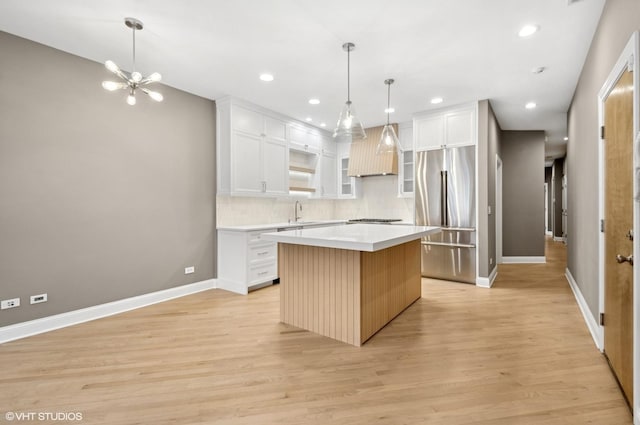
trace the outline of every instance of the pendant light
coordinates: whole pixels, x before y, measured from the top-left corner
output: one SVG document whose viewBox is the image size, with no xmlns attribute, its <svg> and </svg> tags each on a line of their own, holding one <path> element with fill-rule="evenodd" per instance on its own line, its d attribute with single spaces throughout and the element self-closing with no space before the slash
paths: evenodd
<svg viewBox="0 0 640 425">
<path fill-rule="evenodd" d="M 393 127 L 389 122 L 390 106 L 390 88 L 394 81 L 393 79 L 388 79 L 383 82 L 388 86 L 388 100 L 386 112 L 387 112 L 387 122 L 383 129 L 382 134 L 377 146 L 376 153 L 379 154 L 393 153 L 396 149 L 399 144 L 399 141 Z"/>
<path fill-rule="evenodd" d="M 355 46 L 352 42 L 346 42 L 342 47 L 347 53 L 347 101 L 344 106 L 341 113 L 332 137 L 349 136 L 353 139 L 363 139 L 367 137 L 363 126 L 359 119 L 356 116 L 354 108 L 350 99 L 350 52 L 354 50 Z"/>
<path fill-rule="evenodd" d="M 162 94 L 142 87 L 151 83 L 161 81 L 161 75 L 156 72 L 143 79 L 142 73 L 135 71 L 135 36 L 136 30 L 143 30 L 143 23 L 136 18 L 125 18 L 125 25 L 133 30 L 133 61 L 131 74 L 121 70 L 113 61 L 109 60 L 105 61 L 105 67 L 124 81 L 102 81 L 102 87 L 109 91 L 114 91 L 120 89 L 124 89 L 128 91 L 127 104 L 132 106 L 136 104 L 135 92 L 138 88 L 156 102 L 160 102 L 164 99 Z"/>
</svg>

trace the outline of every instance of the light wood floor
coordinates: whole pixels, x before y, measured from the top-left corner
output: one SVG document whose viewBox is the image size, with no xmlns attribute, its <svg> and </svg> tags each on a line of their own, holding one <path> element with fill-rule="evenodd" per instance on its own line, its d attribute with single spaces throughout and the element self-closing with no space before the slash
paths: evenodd
<svg viewBox="0 0 640 425">
<path fill-rule="evenodd" d="M 277 285 L 242 296 L 215 290 L 45 334 L 0 345 L 0 423 L 6 412 L 82 412 L 84 424 L 448 424 L 504 425 L 521 424 L 631 424 L 631 416 L 603 356 L 595 348 L 564 276 L 564 245 L 548 242 L 547 265 L 502 265 L 493 290 L 462 284 L 423 280 L 423 297 L 360 348 L 279 324 L 279 289 Z"/>
</svg>

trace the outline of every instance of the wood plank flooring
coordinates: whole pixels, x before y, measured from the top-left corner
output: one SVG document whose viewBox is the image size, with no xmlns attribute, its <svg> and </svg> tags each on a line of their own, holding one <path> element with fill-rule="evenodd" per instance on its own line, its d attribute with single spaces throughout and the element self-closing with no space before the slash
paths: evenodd
<svg viewBox="0 0 640 425">
<path fill-rule="evenodd" d="M 522 424 L 631 424 L 631 415 L 603 356 L 596 350 L 564 276 L 564 246 L 548 241 L 547 264 L 501 266 L 493 290 L 448 282 L 423 280 L 423 296 L 363 346 L 356 347 L 279 323 L 279 286 L 270 287 L 242 296 L 215 290 L 37 336 L 0 345 L 0 423 L 6 412 L 82 412 L 82 424 L 447 424 L 503 425 Z"/>
</svg>

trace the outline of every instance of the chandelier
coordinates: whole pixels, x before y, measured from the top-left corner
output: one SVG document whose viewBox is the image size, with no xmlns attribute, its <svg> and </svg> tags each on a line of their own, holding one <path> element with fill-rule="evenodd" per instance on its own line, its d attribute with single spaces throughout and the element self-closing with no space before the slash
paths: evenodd
<svg viewBox="0 0 640 425">
<path fill-rule="evenodd" d="M 136 104 L 136 99 L 135 94 L 138 89 L 149 96 L 152 100 L 160 102 L 164 99 L 161 93 L 149 90 L 142 86 L 161 81 L 161 75 L 155 72 L 147 77 L 143 77 L 141 73 L 135 70 L 135 36 L 136 30 L 143 30 L 143 24 L 140 20 L 129 17 L 124 20 L 126 26 L 132 29 L 133 35 L 133 58 L 132 71 L 129 73 L 120 69 L 113 61 L 109 60 L 105 61 L 105 67 L 124 81 L 102 81 L 102 87 L 107 90 L 112 91 L 121 89 L 128 90 L 129 94 L 127 98 L 127 103 L 132 106 Z"/>
</svg>

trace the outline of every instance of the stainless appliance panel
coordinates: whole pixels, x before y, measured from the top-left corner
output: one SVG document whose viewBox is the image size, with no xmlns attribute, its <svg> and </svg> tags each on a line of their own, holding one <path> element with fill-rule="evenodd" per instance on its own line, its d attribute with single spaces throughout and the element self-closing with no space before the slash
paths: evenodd
<svg viewBox="0 0 640 425">
<path fill-rule="evenodd" d="M 476 228 L 475 209 L 475 146 L 466 146 L 464 147 L 446 149 L 447 173 L 447 226 L 454 227 Z"/>
<path fill-rule="evenodd" d="M 427 242 L 422 242 L 422 275 L 432 278 L 456 281 L 475 284 L 476 278 L 475 248 L 462 246 L 442 245 L 436 244 L 432 245 Z"/>
<path fill-rule="evenodd" d="M 416 180 L 415 178 L 416 190 L 415 202 L 416 210 L 416 225 L 429 225 L 440 226 L 444 225 L 442 210 L 443 197 L 442 188 L 442 177 L 441 172 L 445 167 L 445 150 L 433 150 L 417 153 L 416 158 Z"/>
<path fill-rule="evenodd" d="M 443 228 L 441 232 L 423 237 L 422 240 L 425 242 L 434 242 L 446 244 L 458 244 L 471 245 L 475 247 L 476 243 L 476 235 L 475 230 L 465 231 L 459 231 L 446 228 Z"/>
</svg>

